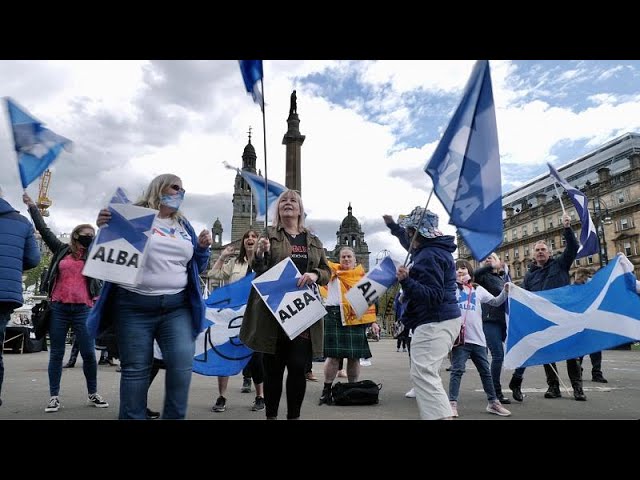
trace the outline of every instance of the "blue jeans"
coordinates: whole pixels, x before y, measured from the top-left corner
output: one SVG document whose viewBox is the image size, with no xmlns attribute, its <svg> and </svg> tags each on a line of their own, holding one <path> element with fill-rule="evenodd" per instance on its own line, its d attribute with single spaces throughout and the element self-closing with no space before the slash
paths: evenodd
<svg viewBox="0 0 640 480">
<path fill-rule="evenodd" d="M 88 394 L 97 393 L 97 365 L 95 353 L 95 340 L 90 337 L 87 329 L 86 322 L 90 309 L 86 304 L 67 304 L 59 302 L 51 302 L 51 316 L 49 333 L 50 341 L 50 350 L 48 370 L 50 395 L 55 396 L 59 395 L 63 361 L 67 333 L 70 327 L 72 328 L 80 347 L 80 351 L 83 361 L 83 371 L 87 385 Z"/>
<path fill-rule="evenodd" d="M 128 291 L 117 287 L 113 296 L 115 307 L 117 339 L 121 365 L 120 402 L 119 419 L 146 419 L 147 396 L 153 359 L 153 349 L 154 339 L 158 342 L 166 368 L 163 419 L 184 419 L 186 414 L 195 348 L 195 340 L 192 333 L 192 315 L 186 292 L 170 295 L 147 296 Z"/>
<path fill-rule="evenodd" d="M 465 365 L 467 360 L 471 358 L 478 371 L 486 394 L 489 402 L 491 402 L 497 399 L 493 384 L 487 356 L 487 347 L 469 343 L 465 343 L 464 345 L 452 348 L 451 357 L 452 366 L 449 387 L 449 401 L 458 401 L 461 378 L 465 371 Z"/>
<path fill-rule="evenodd" d="M 491 374 L 495 391 L 497 395 L 501 396 L 502 392 L 500 378 L 504 357 L 504 350 L 503 343 L 506 337 L 506 327 L 498 323 L 492 322 L 483 322 L 483 330 L 486 338 L 487 346 L 491 355 Z"/>
<path fill-rule="evenodd" d="M 4 345 L 5 333 L 7 324 L 10 319 L 10 313 L 0 313 L 0 339 L 1 343 L 0 352 L 0 394 L 1 394 L 4 375 L 3 353 Z"/>
</svg>

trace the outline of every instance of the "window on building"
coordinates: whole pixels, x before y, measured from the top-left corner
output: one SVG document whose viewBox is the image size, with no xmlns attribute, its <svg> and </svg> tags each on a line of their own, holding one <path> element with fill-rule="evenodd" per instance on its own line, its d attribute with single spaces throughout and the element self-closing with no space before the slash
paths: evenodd
<svg viewBox="0 0 640 480">
<path fill-rule="evenodd" d="M 509 259 L 509 253 L 508 249 L 505 253 L 505 261 L 508 261 Z"/>
<path fill-rule="evenodd" d="M 516 265 L 515 268 L 516 273 L 516 277 L 520 277 L 521 275 L 521 267 L 520 265 Z"/>
<path fill-rule="evenodd" d="M 588 256 L 587 259 L 587 263 L 588 265 L 592 265 L 593 263 L 593 256 Z"/>
<path fill-rule="evenodd" d="M 563 235 L 561 238 L 561 245 L 563 248 L 566 244 L 566 241 Z"/>
<path fill-rule="evenodd" d="M 576 267 L 579 267 L 581 264 L 581 259 L 576 259 L 575 262 L 574 261 Z"/>
<path fill-rule="evenodd" d="M 505 244 L 508 240 L 506 231 L 503 235 L 503 241 Z"/>
<path fill-rule="evenodd" d="M 512 232 L 512 240 L 516 240 L 518 238 L 517 233 L 517 229 L 513 229 Z"/>
<path fill-rule="evenodd" d="M 617 202 L 620 204 L 624 203 L 626 200 L 626 196 L 624 191 L 621 191 L 617 193 Z"/>
<path fill-rule="evenodd" d="M 550 241 L 550 246 L 553 252 L 554 249 L 555 251 L 556 246 L 555 245 L 555 238 L 552 238 Z"/>
<path fill-rule="evenodd" d="M 570 217 L 572 221 L 575 221 L 577 217 L 576 218 L 576 213 L 575 211 L 571 211 L 570 213 Z M 561 224 L 561 219 L 560 222 Z"/>
<path fill-rule="evenodd" d="M 621 218 L 620 221 L 620 228 L 621 230 L 625 230 L 630 228 L 632 227 L 631 223 L 628 218 Z"/>
<path fill-rule="evenodd" d="M 528 245 L 524 247 L 524 255 L 525 257 L 529 256 L 529 247 Z"/>
<path fill-rule="evenodd" d="M 631 245 L 631 243 L 627 241 L 625 241 L 623 247 L 623 251 L 627 257 L 633 255 Z"/>
<path fill-rule="evenodd" d="M 548 220 L 548 227 L 549 229 L 553 228 L 554 225 L 553 220 L 554 219 L 550 218 Z"/>
<path fill-rule="evenodd" d="M 522 236 L 524 237 L 528 236 L 528 229 L 526 225 L 522 227 Z"/>
<path fill-rule="evenodd" d="M 539 231 L 538 220 L 537 220 L 533 222 L 533 232 L 536 233 Z"/>
<path fill-rule="evenodd" d="M 517 247 L 515 248 L 514 249 L 514 259 L 518 259 L 519 257 L 519 248 Z"/>
</svg>

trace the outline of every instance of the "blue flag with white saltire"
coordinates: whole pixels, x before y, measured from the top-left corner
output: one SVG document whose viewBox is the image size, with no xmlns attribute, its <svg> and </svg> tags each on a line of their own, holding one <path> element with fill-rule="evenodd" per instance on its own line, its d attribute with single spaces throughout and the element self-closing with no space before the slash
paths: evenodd
<svg viewBox="0 0 640 480">
<path fill-rule="evenodd" d="M 426 173 L 432 178 L 435 192 L 450 216 L 449 223 L 455 225 L 475 259 L 479 261 L 485 258 L 501 244 L 503 227 L 502 218 L 502 195 L 500 162 L 496 120 L 489 65 L 489 61 L 484 60 L 476 63 L 465 89 L 463 97 L 432 156 L 425 168 Z"/>
<path fill-rule="evenodd" d="M 614 261 L 597 272 L 590 281 L 582 285 L 572 285 L 544 291 L 530 292 L 514 285 L 510 286 L 509 295 L 510 313 L 507 332 L 504 367 L 510 369 L 522 366 L 539 365 L 578 357 L 640 339 L 640 297 L 636 292 L 636 281 L 633 264 L 624 256 L 618 255 Z"/>
<path fill-rule="evenodd" d="M 550 170 L 551 177 L 563 187 L 564 187 L 576 210 L 582 224 L 580 236 L 580 246 L 577 253 L 576 258 L 580 258 L 598 253 L 599 247 L 598 237 L 595 226 L 590 216 L 588 209 L 588 198 L 584 193 L 569 184 L 557 171 L 550 163 L 547 163 Z"/>
<path fill-rule="evenodd" d="M 242 176 L 249 185 L 252 192 L 256 211 L 256 220 L 264 220 L 267 212 L 270 218 L 274 218 L 274 214 L 275 202 L 282 192 L 289 190 L 287 187 L 271 180 L 267 180 L 267 197 L 265 201 L 265 179 L 261 176 L 243 169 L 239 169 L 232 166 L 225 162 L 223 162 L 227 168 L 235 170 Z"/>
<path fill-rule="evenodd" d="M 246 366 L 250 359 L 253 351 L 241 342 L 238 337 L 242 321 L 255 273 L 251 273 L 240 280 L 215 289 L 205 301 L 208 326 L 196 339 L 196 346 L 193 367 L 193 372 L 207 376 L 232 376 L 237 374 Z"/>
<path fill-rule="evenodd" d="M 246 90 L 253 95 L 253 101 L 260 106 L 261 110 L 264 111 L 264 101 L 260 83 L 260 81 L 263 77 L 263 64 L 262 60 L 239 60 L 239 63 Z"/>
<path fill-rule="evenodd" d="M 348 291 L 345 295 L 357 317 L 358 318 L 362 317 L 367 311 L 370 305 L 374 304 L 387 290 L 397 282 L 397 265 L 390 256 L 387 256 L 377 265 L 373 268 Z"/>
<path fill-rule="evenodd" d="M 22 187 L 26 188 L 44 172 L 59 155 L 63 149 L 70 151 L 72 143 L 69 139 L 56 134 L 43 126 L 41 122 L 31 115 L 10 98 L 5 98 L 14 140 L 14 145 L 18 158 L 18 164 Z"/>
</svg>

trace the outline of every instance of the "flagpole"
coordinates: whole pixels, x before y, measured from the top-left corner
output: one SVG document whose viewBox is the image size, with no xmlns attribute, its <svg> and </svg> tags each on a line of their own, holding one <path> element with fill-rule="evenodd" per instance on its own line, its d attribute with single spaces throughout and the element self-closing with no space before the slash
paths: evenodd
<svg viewBox="0 0 640 480">
<path fill-rule="evenodd" d="M 264 224 L 265 234 L 268 239 L 267 225 L 268 227 L 268 187 L 267 164 L 267 153 L 266 130 L 265 105 L 265 93 L 264 89 L 263 78 L 260 78 L 262 97 L 262 108 L 263 130 L 263 137 L 264 159 L 264 165 L 265 173 L 264 177 L 265 183 L 265 217 Z"/>
<path fill-rule="evenodd" d="M 411 242 L 409 246 L 408 252 L 404 262 L 404 266 L 406 267 L 416 238 L 419 234 L 417 228 L 416 231 L 412 238 Z M 426 204 L 418 222 L 418 227 L 420 226 L 425 215 L 432 196 L 434 191 L 434 188 L 432 187 L 431 191 L 428 197 Z"/>
<path fill-rule="evenodd" d="M 559 192 L 557 186 L 557 184 L 554 180 L 554 187 L 557 195 L 560 202 L 563 213 L 563 215 L 567 215 L 566 214 L 565 208 L 561 199 L 561 196 Z"/>
</svg>

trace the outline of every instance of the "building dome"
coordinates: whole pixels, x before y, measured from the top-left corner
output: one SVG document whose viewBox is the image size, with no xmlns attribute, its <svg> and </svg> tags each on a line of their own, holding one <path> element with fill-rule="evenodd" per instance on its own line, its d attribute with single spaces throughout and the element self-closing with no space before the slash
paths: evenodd
<svg viewBox="0 0 640 480">
<path fill-rule="evenodd" d="M 222 225 L 219 219 L 220 218 L 217 218 L 213 225 L 214 228 L 222 228 Z"/>
<path fill-rule="evenodd" d="M 243 153 L 243 158 L 246 156 L 252 157 L 256 157 L 256 154 L 255 149 L 251 143 L 249 142 L 245 147 Z"/>
<path fill-rule="evenodd" d="M 349 204 L 348 211 L 348 215 L 344 218 L 340 226 L 340 231 L 356 231 L 360 230 L 360 226 L 358 220 L 352 214 L 352 208 L 350 202 Z"/>
</svg>

